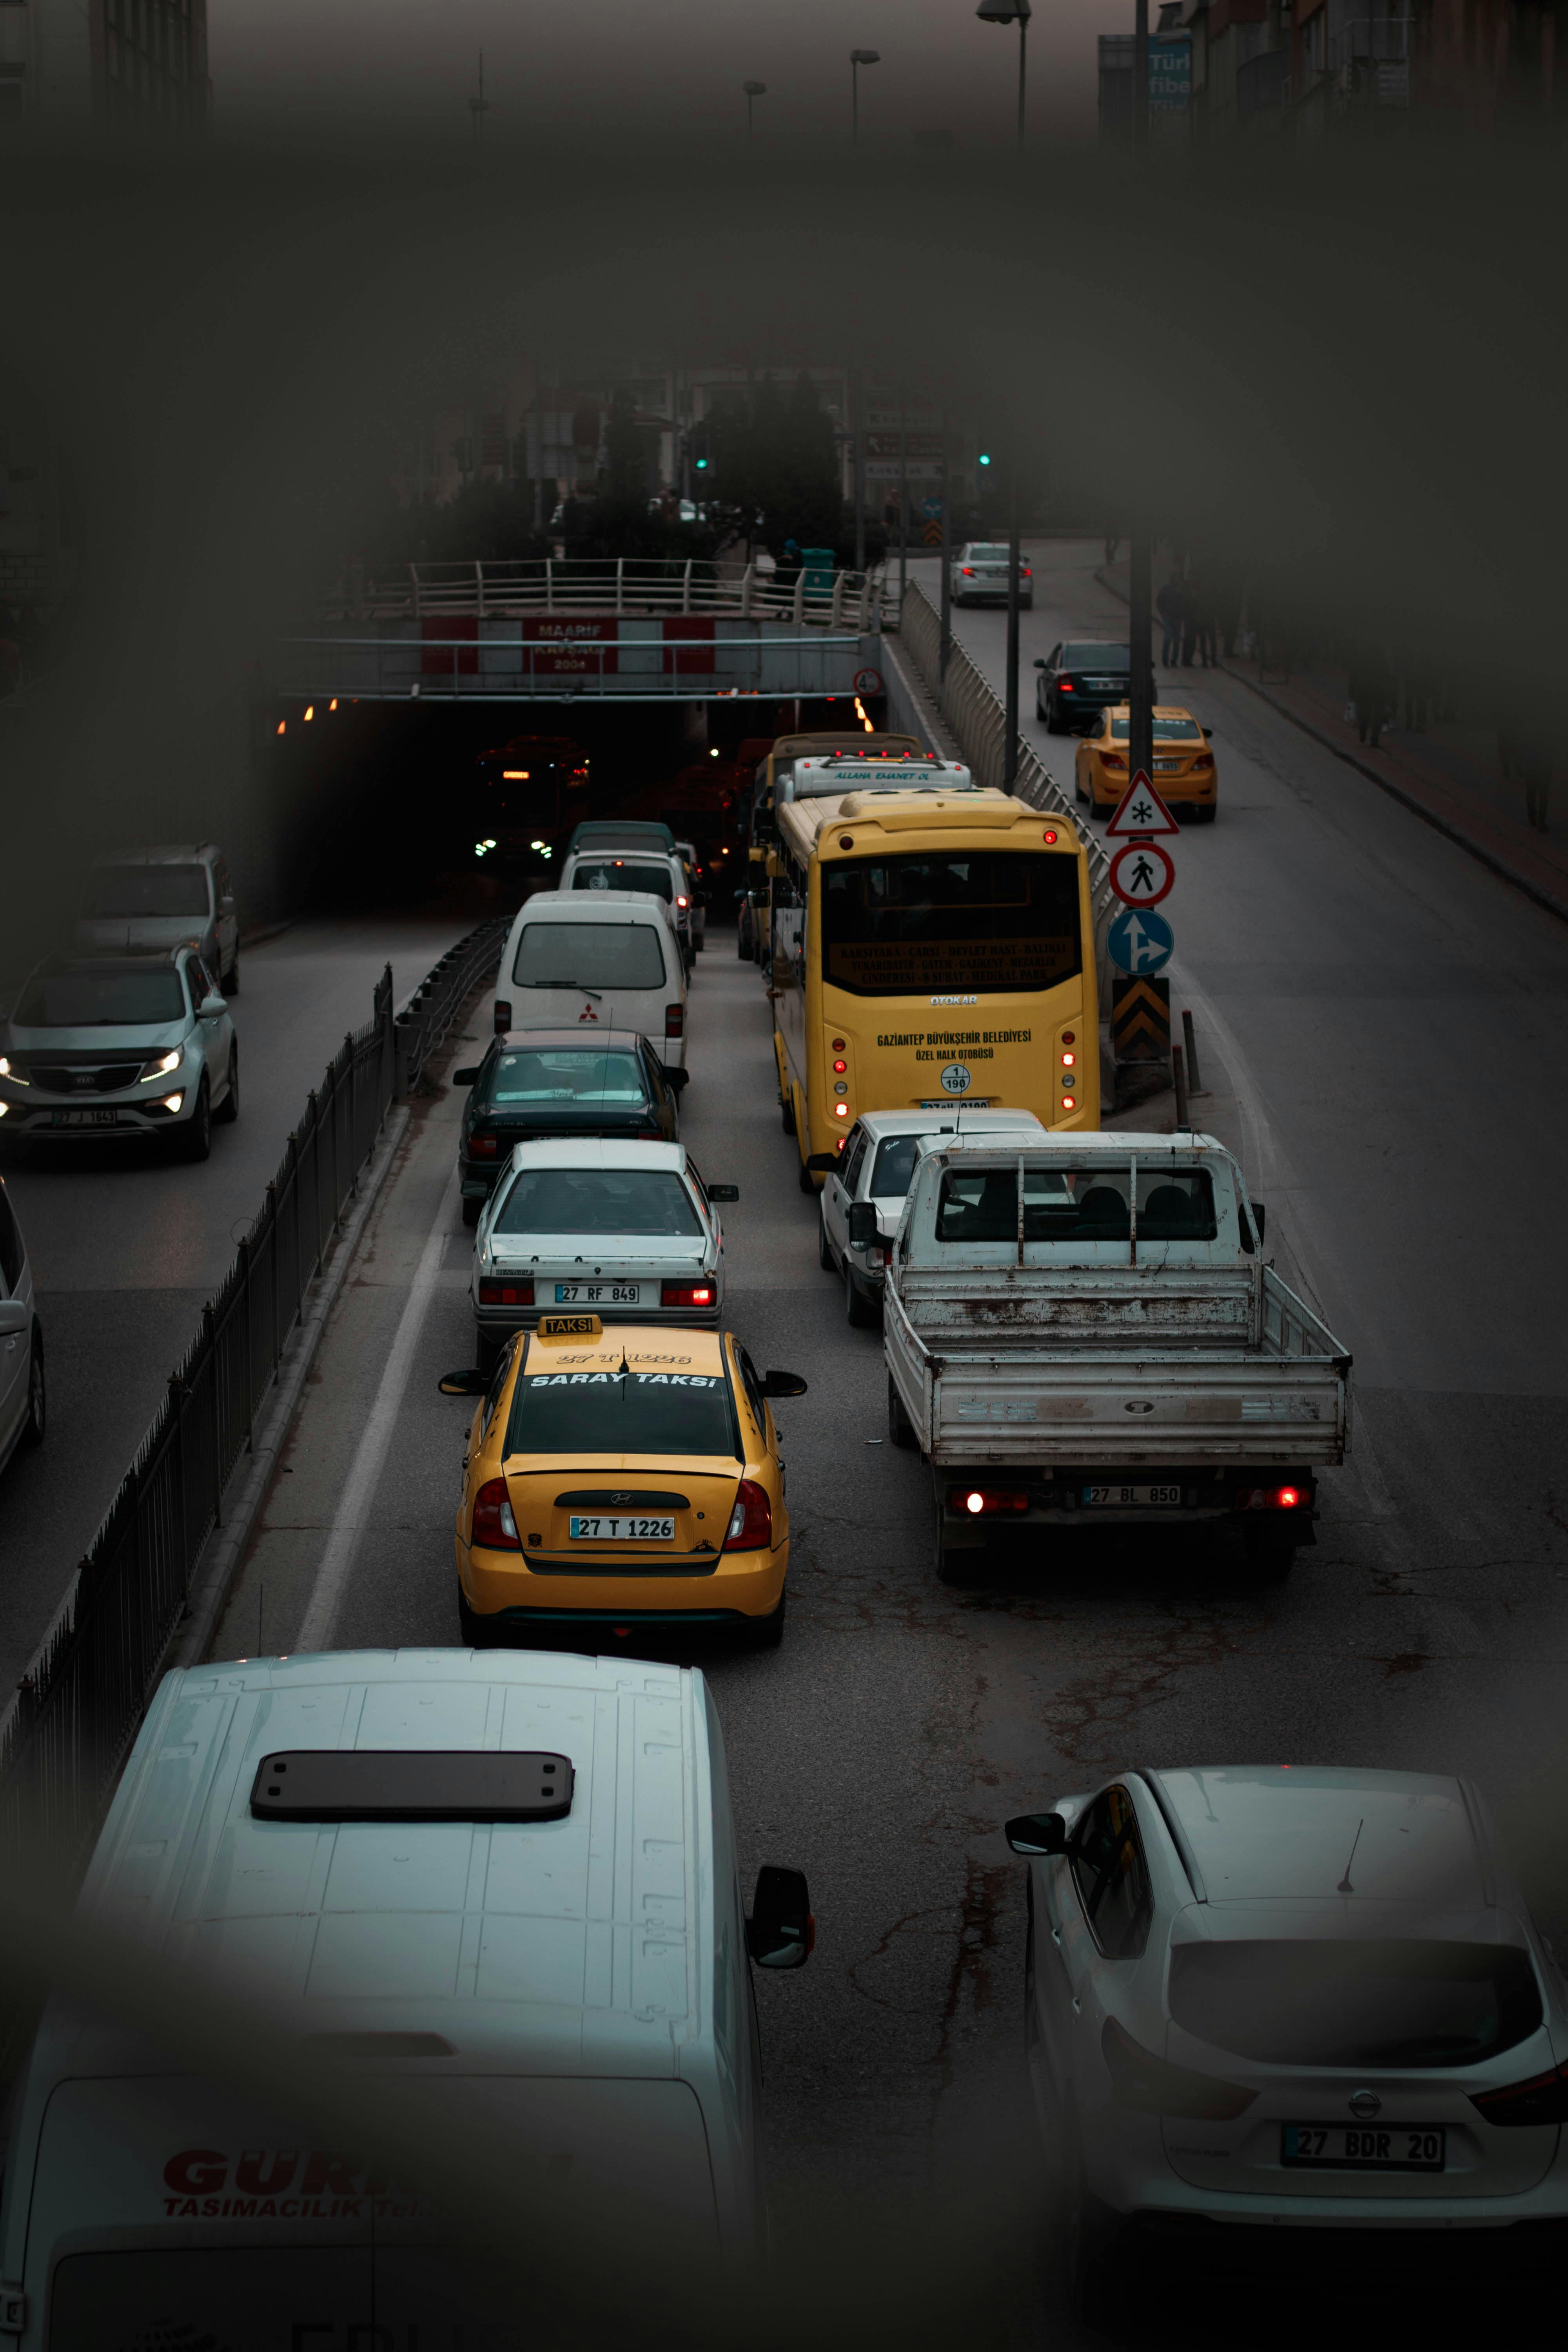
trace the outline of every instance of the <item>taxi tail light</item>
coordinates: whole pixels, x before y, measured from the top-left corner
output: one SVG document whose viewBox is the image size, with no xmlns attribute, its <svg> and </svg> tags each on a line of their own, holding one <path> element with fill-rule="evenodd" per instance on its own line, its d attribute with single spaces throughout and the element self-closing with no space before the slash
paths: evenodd
<svg viewBox="0 0 1568 2352">
<path fill-rule="evenodd" d="M 494 1029 L 496 1034 L 505 1034 L 511 1026 L 512 1009 L 510 1003 L 497 1000 L 494 1006 Z"/>
<path fill-rule="evenodd" d="M 478 1134 L 471 1137 L 468 1145 L 468 1156 L 472 1158 L 496 1158 L 499 1151 L 499 1138 L 493 1134 Z"/>
<path fill-rule="evenodd" d="M 1029 1496 L 1025 1490 L 954 1487 L 949 1491 L 948 1510 L 964 1517 L 994 1516 L 1028 1510 Z"/>
<path fill-rule="evenodd" d="M 1122 755 L 1114 751 L 1103 751 L 1100 755 L 1102 763 L 1106 768 L 1125 772 L 1127 766 L 1127 760 Z"/>
<path fill-rule="evenodd" d="M 685 1007 L 680 1002 L 666 1004 L 665 1013 L 664 1035 L 668 1039 L 678 1039 L 683 1036 Z"/>
<path fill-rule="evenodd" d="M 661 1284 L 661 1306 L 694 1307 L 713 1306 L 716 1299 L 716 1286 L 710 1283 L 666 1281 Z"/>
<path fill-rule="evenodd" d="M 534 1286 L 531 1280 L 513 1281 L 482 1278 L 479 1284 L 479 1303 L 484 1306 L 532 1307 L 534 1303 Z"/>
<path fill-rule="evenodd" d="M 1305 1490 L 1294 1485 L 1284 1485 L 1278 1486 L 1242 1488 L 1237 1490 L 1233 1498 L 1236 1510 L 1289 1510 L 1300 1508 L 1309 1499 Z"/>
<path fill-rule="evenodd" d="M 1233 2121 L 1253 2105 L 1258 2094 L 1239 2084 L 1158 2059 L 1131 2038 L 1114 2018 L 1108 2018 L 1101 2034 L 1101 2050 L 1119 2104 L 1148 2113 L 1197 2120 Z"/>
<path fill-rule="evenodd" d="M 1501 2126 L 1552 2126 L 1568 2123 L 1568 2067 L 1560 2067 L 1494 2091 L 1468 2095 L 1475 2109 L 1490 2125 Z"/>
<path fill-rule="evenodd" d="M 471 1545 L 492 1549 L 521 1549 L 504 1480 L 497 1477 L 486 1483 L 476 1495 L 473 1507 L 470 1539 Z"/>
<path fill-rule="evenodd" d="M 756 1549 L 772 1547 L 771 1508 L 766 1492 L 755 1482 L 742 1478 L 740 1482 L 723 1547 L 725 1550 Z"/>
<path fill-rule="evenodd" d="M 1194 772 L 1213 770 L 1215 761 L 1212 753 L 1205 752 L 1196 755 L 1193 761 Z"/>
</svg>

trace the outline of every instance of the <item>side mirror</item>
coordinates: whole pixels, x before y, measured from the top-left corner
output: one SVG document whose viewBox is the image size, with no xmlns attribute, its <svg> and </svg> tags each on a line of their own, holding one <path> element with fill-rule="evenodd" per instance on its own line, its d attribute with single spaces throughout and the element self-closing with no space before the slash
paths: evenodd
<svg viewBox="0 0 1568 2352">
<path fill-rule="evenodd" d="M 1042 670 L 1047 667 L 1047 663 L 1043 657 L 1037 657 L 1034 661 L 1033 666 L 1036 669 Z"/>
<path fill-rule="evenodd" d="M 808 1385 L 805 1379 L 787 1371 L 769 1369 L 761 1383 L 761 1392 L 767 1399 L 782 1399 L 797 1397 L 806 1393 Z"/>
<path fill-rule="evenodd" d="M 1040 1856 L 1062 1853 L 1067 1850 L 1068 1833 L 1066 1820 L 1059 1812 L 1026 1814 L 1011 1818 L 1004 1827 L 1009 1847 L 1016 1853 L 1028 1856 Z"/>
<path fill-rule="evenodd" d="M 450 1082 L 454 1086 L 466 1087 L 473 1086 L 478 1080 L 479 1074 L 479 1066 L 468 1066 L 451 1072 Z"/>
<path fill-rule="evenodd" d="M 864 1247 L 877 1243 L 880 1237 L 878 1212 L 873 1202 L 868 1201 L 850 1203 L 847 1214 L 847 1232 L 849 1243 L 856 1247 Z"/>
<path fill-rule="evenodd" d="M 1261 1243 L 1266 1237 L 1267 1213 L 1264 1204 L 1254 1202 L 1252 1207 L 1258 1238 Z"/>
<path fill-rule="evenodd" d="M 442 1376 L 438 1382 L 439 1392 L 448 1396 L 480 1396 L 488 1391 L 492 1375 L 479 1367 L 451 1371 Z"/>
<path fill-rule="evenodd" d="M 0 1338 L 10 1338 L 26 1334 L 28 1323 L 28 1310 L 25 1301 L 15 1298 L 0 1299 Z"/>
<path fill-rule="evenodd" d="M 660 1064 L 660 1069 L 664 1083 L 673 1092 L 679 1094 L 689 1083 L 689 1071 L 683 1067 L 671 1067 Z"/>
<path fill-rule="evenodd" d="M 217 911 L 220 918 L 230 918 L 235 913 L 235 899 L 231 894 L 223 894 L 218 900 Z"/>
<path fill-rule="evenodd" d="M 216 1020 L 226 1009 L 226 999 L 215 991 L 205 997 L 197 1008 L 197 1017 L 202 1020 Z"/>
<path fill-rule="evenodd" d="M 794 1869 L 765 1864 L 759 1871 L 752 1913 L 746 1926 L 747 1952 L 757 1966 L 782 1969 L 797 1969 L 805 1965 L 815 1945 L 815 1922 L 809 1909 L 809 1895 L 805 1874 Z"/>
<path fill-rule="evenodd" d="M 710 1202 L 737 1202 L 740 1197 L 740 1189 L 737 1185 L 725 1183 L 709 1183 L 706 1188 L 707 1196 Z"/>
<path fill-rule="evenodd" d="M 816 1173 L 828 1173 L 836 1171 L 842 1164 L 841 1155 L 837 1150 L 815 1153 L 808 1155 L 805 1164 L 808 1171 Z"/>
</svg>

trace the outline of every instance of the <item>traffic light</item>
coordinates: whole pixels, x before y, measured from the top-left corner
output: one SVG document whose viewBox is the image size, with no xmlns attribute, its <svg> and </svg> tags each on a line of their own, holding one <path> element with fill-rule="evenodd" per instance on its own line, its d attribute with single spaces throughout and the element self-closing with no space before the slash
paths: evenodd
<svg viewBox="0 0 1568 2352">
<path fill-rule="evenodd" d="M 983 467 L 989 467 L 993 462 L 991 455 L 985 452 L 980 452 L 978 457 L 978 465 Z"/>
<path fill-rule="evenodd" d="M 704 420 L 693 425 L 690 432 L 689 445 L 693 473 L 712 473 L 712 466 L 709 427 Z"/>
</svg>

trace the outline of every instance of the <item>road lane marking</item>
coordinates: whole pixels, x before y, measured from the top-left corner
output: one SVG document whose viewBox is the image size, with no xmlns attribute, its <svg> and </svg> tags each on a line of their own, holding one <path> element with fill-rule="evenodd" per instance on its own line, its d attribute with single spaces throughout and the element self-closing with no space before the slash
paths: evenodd
<svg viewBox="0 0 1568 2352">
<path fill-rule="evenodd" d="M 445 1184 L 357 1448 L 344 1483 L 309 1601 L 293 1644 L 295 1654 L 328 1649 L 365 1528 L 370 1503 L 382 1477 L 430 1301 L 439 1283 L 458 1195 L 458 1176 L 455 1168 Z"/>
</svg>

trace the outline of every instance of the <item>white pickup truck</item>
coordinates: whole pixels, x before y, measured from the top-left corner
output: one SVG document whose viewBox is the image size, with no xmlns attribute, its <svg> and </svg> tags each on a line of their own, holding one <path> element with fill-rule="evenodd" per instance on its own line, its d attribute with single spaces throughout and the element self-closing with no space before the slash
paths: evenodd
<svg viewBox="0 0 1568 2352">
<path fill-rule="evenodd" d="M 975 1140 L 930 1148 L 917 1164 L 888 1267 L 883 1302 L 890 1435 L 896 1444 L 919 1447 L 932 1467 L 937 1573 L 960 1582 L 993 1528 L 1234 1521 L 1258 1578 L 1282 1577 L 1312 1533 L 1318 1471 L 1342 1460 L 1349 1443 L 1350 1359 L 1333 1335 L 1262 1259 L 1265 1212 L 1250 1202 L 1237 1160 L 1211 1137 L 1106 1132 L 1066 1136 L 1026 1149 Z M 850 1221 L 876 1216 L 869 1202 L 850 1208 Z"/>
</svg>

